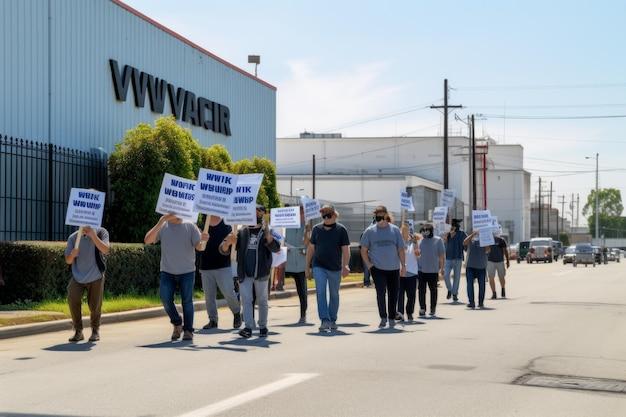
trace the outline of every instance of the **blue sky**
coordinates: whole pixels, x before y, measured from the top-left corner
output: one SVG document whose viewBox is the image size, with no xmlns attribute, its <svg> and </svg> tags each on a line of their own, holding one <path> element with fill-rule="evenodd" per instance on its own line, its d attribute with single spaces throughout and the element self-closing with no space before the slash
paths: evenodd
<svg viewBox="0 0 626 417">
<path fill-rule="evenodd" d="M 626 1 L 399 1 L 391 2 L 369 1 L 205 1 L 127 0 L 128 4 L 239 67 L 253 71 L 247 60 L 247 54 L 261 54 L 260 77 L 278 87 L 277 135 L 294 136 L 303 131 L 339 131 L 348 136 L 429 135 L 441 133 L 441 115 L 434 110 L 422 109 L 368 123 L 353 124 L 383 115 L 424 107 L 443 98 L 443 78 L 449 78 L 452 103 L 469 106 L 457 114 L 478 113 L 509 116 L 506 120 L 491 117 L 477 123 L 477 132 L 507 143 L 521 143 L 525 149 L 525 167 L 533 173 L 533 197 L 539 174 L 552 181 L 557 195 L 580 193 L 582 202 L 595 183 L 595 173 L 564 175 L 594 169 L 594 162 L 583 157 L 600 152 L 600 169 L 622 169 L 626 148 L 626 118 L 567 120 L 513 120 L 511 116 L 577 116 L 626 114 Z M 600 187 L 619 187 L 626 201 L 626 170 L 600 172 Z M 450 133 L 457 134 L 464 125 L 451 122 Z"/>
</svg>

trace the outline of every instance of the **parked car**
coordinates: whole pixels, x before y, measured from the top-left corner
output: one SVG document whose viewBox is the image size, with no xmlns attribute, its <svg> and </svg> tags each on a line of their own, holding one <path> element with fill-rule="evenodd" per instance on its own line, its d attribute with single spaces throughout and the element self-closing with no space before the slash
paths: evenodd
<svg viewBox="0 0 626 417">
<path fill-rule="evenodd" d="M 609 261 L 613 262 L 617 260 L 616 259 L 615 253 L 612 249 L 608 249 L 607 253 L 607 257 L 608 261 Z"/>
<path fill-rule="evenodd" d="M 579 264 L 584 264 L 586 267 L 590 264 L 592 264 L 594 268 L 596 265 L 595 249 L 589 244 L 577 244 L 575 247 L 575 258 L 573 262 L 573 266 L 575 267 Z"/>
<path fill-rule="evenodd" d="M 520 263 L 522 259 L 523 261 L 525 258 L 528 262 L 527 256 L 529 251 L 530 241 L 523 241 L 518 243 L 517 254 L 517 262 Z"/>
<path fill-rule="evenodd" d="M 562 242 L 553 240 L 552 242 L 553 254 L 554 260 L 557 261 L 563 254 Z"/>
<path fill-rule="evenodd" d="M 592 246 L 594 255 L 595 257 L 595 261 L 597 264 L 601 264 L 603 262 L 602 257 L 603 259 L 602 252 L 602 248 L 601 248 L 597 246 Z"/>
<path fill-rule="evenodd" d="M 572 263 L 575 261 L 576 255 L 576 247 L 577 246 L 574 245 L 567 247 L 563 256 L 563 264 Z"/>
<path fill-rule="evenodd" d="M 516 260 L 518 257 L 518 244 L 513 244 L 509 246 L 509 259 L 512 260 Z"/>
<path fill-rule="evenodd" d="M 553 254 L 552 239 L 548 237 L 532 238 L 530 244 L 529 251 L 527 259 L 528 263 L 538 262 L 540 261 L 552 263 L 553 261 Z"/>
<path fill-rule="evenodd" d="M 619 263 L 622 255 L 621 254 L 622 251 L 621 250 L 617 248 L 613 248 L 611 251 L 613 252 L 615 259 L 615 261 Z"/>
</svg>

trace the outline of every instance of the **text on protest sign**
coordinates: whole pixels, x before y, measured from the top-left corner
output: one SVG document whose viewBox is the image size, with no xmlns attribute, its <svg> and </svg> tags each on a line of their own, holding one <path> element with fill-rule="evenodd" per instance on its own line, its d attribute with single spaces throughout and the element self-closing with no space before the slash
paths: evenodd
<svg viewBox="0 0 626 417">
<path fill-rule="evenodd" d="M 181 219 L 196 222 L 198 214 L 194 209 L 195 193 L 196 181 L 180 177 L 167 173 L 164 176 L 155 212 L 162 214 L 172 214 Z"/>
<path fill-rule="evenodd" d="M 300 228 L 300 214 L 299 207 L 296 206 L 294 207 L 272 208 L 270 212 L 270 225 L 273 227 Z"/>
<path fill-rule="evenodd" d="M 214 215 L 221 217 L 225 217 L 229 215 L 234 199 L 237 183 L 237 175 L 203 168 L 201 168 L 198 177 L 196 189 L 196 196 L 194 208 L 197 211 L 205 214 Z"/>
<path fill-rule="evenodd" d="M 263 174 L 242 174 L 237 176 L 235 191 L 233 197 L 233 201 L 228 214 L 223 218 L 226 224 L 257 225 L 256 212 L 256 202 L 258 194 L 263 178 Z"/>
<path fill-rule="evenodd" d="M 435 207 L 435 208 L 432 215 L 432 219 L 434 223 L 445 223 L 446 221 L 448 211 L 448 207 L 444 206 L 439 206 L 441 207 Z"/>
<path fill-rule="evenodd" d="M 451 207 L 453 207 L 454 203 L 455 195 L 456 194 L 454 190 L 450 189 L 444 189 L 441 194 L 440 201 L 440 206 Z"/>
<path fill-rule="evenodd" d="M 474 230 L 478 230 L 482 228 L 491 226 L 491 214 L 489 210 L 472 210 L 472 226 Z"/>
<path fill-rule="evenodd" d="M 406 192 L 401 192 L 401 208 L 406 210 L 410 212 L 414 212 L 415 210 L 413 203 L 412 197 Z"/>
<path fill-rule="evenodd" d="M 65 224 L 73 226 L 83 226 L 100 227 L 103 215 L 105 199 L 105 193 L 92 190 L 77 188 L 72 188 L 70 194 L 66 216 Z"/>
<path fill-rule="evenodd" d="M 479 242 L 481 247 L 483 247 L 490 246 L 495 244 L 495 241 L 493 233 L 493 228 L 491 227 L 485 227 L 480 229 L 479 230 Z"/>
<path fill-rule="evenodd" d="M 305 221 L 307 221 L 321 217 L 320 210 L 320 204 L 318 200 L 312 199 L 302 195 L 301 200 L 302 207 L 303 205 Z"/>
</svg>

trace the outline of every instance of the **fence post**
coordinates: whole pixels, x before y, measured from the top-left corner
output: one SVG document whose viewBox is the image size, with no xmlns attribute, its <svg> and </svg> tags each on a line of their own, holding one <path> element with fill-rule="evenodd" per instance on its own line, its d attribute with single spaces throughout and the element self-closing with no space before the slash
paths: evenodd
<svg viewBox="0 0 626 417">
<path fill-rule="evenodd" d="M 47 195 L 48 201 L 48 227 L 47 240 L 52 241 L 53 239 L 53 145 L 48 143 L 48 191 Z"/>
</svg>

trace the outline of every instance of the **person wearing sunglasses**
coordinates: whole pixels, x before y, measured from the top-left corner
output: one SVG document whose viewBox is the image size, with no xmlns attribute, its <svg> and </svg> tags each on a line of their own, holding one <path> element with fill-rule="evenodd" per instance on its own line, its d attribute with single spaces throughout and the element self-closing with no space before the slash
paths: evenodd
<svg viewBox="0 0 626 417">
<path fill-rule="evenodd" d="M 338 213 L 332 205 L 324 205 L 320 210 L 323 221 L 315 226 L 312 230 L 309 245 L 306 256 L 306 276 L 311 277 L 311 262 L 313 267 L 312 274 L 315 280 L 319 319 L 321 320 L 320 332 L 327 332 L 337 329 L 337 318 L 339 306 L 339 290 L 341 279 L 349 274 L 349 261 L 350 257 L 349 248 L 350 243 L 347 230 L 342 224 L 337 223 Z"/>
<path fill-rule="evenodd" d="M 384 206 L 377 206 L 374 211 L 375 224 L 367 228 L 361 239 L 361 254 L 365 266 L 369 269 L 376 288 L 378 308 L 381 321 L 378 327 L 385 328 L 388 322 L 390 328 L 394 327 L 397 314 L 397 303 L 399 287 L 399 277 L 406 275 L 405 245 L 399 228 L 392 223 L 393 219 Z M 387 300 L 387 309 L 384 305 Z"/>
</svg>

